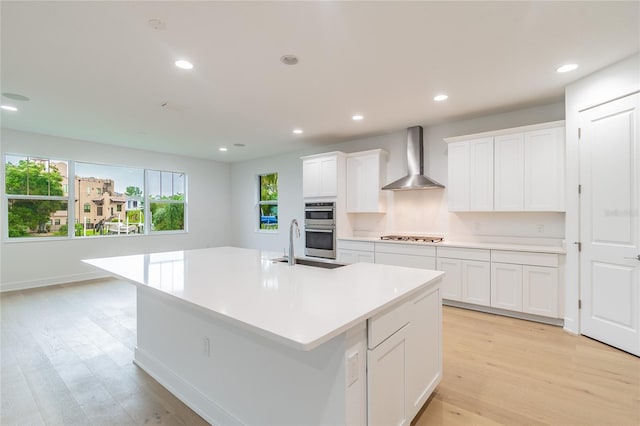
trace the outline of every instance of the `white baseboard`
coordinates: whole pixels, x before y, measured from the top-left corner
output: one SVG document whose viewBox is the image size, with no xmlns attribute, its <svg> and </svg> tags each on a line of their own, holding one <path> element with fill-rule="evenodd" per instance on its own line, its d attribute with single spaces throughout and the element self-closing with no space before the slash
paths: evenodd
<svg viewBox="0 0 640 426">
<path fill-rule="evenodd" d="M 495 314 L 524 320 L 533 321 L 556 326 L 564 326 L 564 319 L 560 318 L 554 318 L 519 312 L 472 304 L 456 301 L 443 299 L 443 305 L 473 310 L 486 313 Z"/>
<path fill-rule="evenodd" d="M 0 283 L 0 292 L 20 290 L 70 283 L 82 281 L 98 279 L 110 277 L 111 276 L 103 272 L 93 272 L 89 273 L 85 273 L 54 277 L 48 277 L 43 279 L 20 281 L 5 283 Z"/>
<path fill-rule="evenodd" d="M 564 325 L 563 329 L 567 332 L 575 335 L 579 335 L 579 329 L 577 321 L 575 321 L 571 318 L 564 317 Z"/>
<path fill-rule="evenodd" d="M 242 426 L 244 424 L 214 401 L 209 398 L 182 378 L 161 362 L 151 355 L 135 347 L 134 363 L 145 371 L 175 396 L 208 422 L 214 425 L 233 425 Z"/>
</svg>

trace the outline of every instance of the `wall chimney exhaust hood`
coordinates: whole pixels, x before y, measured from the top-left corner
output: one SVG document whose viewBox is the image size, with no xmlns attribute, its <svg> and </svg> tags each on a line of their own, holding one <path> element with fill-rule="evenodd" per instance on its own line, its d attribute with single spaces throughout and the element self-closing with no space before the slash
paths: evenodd
<svg viewBox="0 0 640 426">
<path fill-rule="evenodd" d="M 401 178 L 383 187 L 382 190 L 406 190 L 429 189 L 438 189 L 445 187 L 436 181 L 423 175 L 424 171 L 424 158 L 423 135 L 423 128 L 420 126 L 414 126 L 407 129 L 407 158 L 408 172 L 407 176 Z"/>
</svg>

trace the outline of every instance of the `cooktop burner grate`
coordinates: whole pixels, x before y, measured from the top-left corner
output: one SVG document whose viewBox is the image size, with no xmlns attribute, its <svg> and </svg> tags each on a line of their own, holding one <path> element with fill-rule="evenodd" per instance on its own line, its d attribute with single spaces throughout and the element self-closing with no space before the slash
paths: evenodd
<svg viewBox="0 0 640 426">
<path fill-rule="evenodd" d="M 434 243 L 443 241 L 443 237 L 423 236 L 417 236 L 395 235 L 380 236 L 380 240 L 400 241 L 419 242 L 430 242 Z"/>
</svg>

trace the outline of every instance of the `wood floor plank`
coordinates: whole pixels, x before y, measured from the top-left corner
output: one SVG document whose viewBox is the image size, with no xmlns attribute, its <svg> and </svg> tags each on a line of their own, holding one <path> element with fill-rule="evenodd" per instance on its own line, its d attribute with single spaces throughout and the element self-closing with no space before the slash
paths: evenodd
<svg viewBox="0 0 640 426">
<path fill-rule="evenodd" d="M 59 425 L 204 425 L 208 424 L 147 374 L 132 363 L 136 326 L 135 287 L 121 281 L 111 279 L 0 294 L 0 338 L 1 348 L 0 425 L 5 426 L 52 424 Z M 443 311 L 443 380 L 413 424 L 421 426 L 442 425 L 452 426 L 481 425 L 640 426 L 640 359 L 583 336 L 572 336 L 558 327 L 444 306 Z"/>
</svg>

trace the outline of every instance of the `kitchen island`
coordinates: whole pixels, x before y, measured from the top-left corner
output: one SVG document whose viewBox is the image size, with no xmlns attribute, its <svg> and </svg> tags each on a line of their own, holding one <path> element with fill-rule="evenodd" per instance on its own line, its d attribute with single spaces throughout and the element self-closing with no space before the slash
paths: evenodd
<svg viewBox="0 0 640 426">
<path fill-rule="evenodd" d="M 137 285 L 137 344 L 133 361 L 209 422 L 215 424 L 309 424 L 328 425 L 351 424 L 409 424 L 440 381 L 442 372 L 440 272 L 376 264 L 354 264 L 335 269 L 330 269 L 274 262 L 274 253 L 230 247 L 215 248 L 84 260 L 88 263 Z"/>
</svg>

